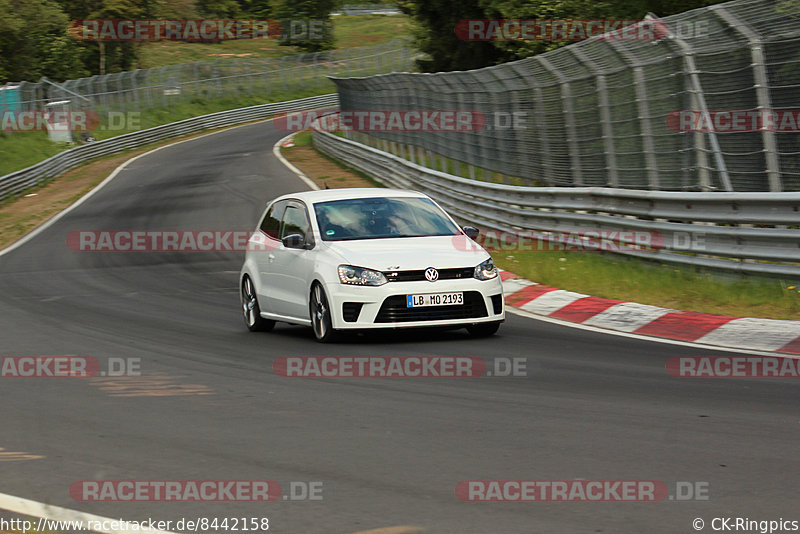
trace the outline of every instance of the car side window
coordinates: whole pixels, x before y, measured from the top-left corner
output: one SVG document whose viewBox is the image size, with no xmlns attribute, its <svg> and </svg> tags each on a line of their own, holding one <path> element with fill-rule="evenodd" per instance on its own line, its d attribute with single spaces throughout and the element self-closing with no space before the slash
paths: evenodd
<svg viewBox="0 0 800 534">
<path fill-rule="evenodd" d="M 280 239 L 279 234 L 281 219 L 286 203 L 282 201 L 274 204 L 269 210 L 261 224 L 259 229 L 271 238 L 276 240 Z"/>
<path fill-rule="evenodd" d="M 290 205 L 286 207 L 283 218 L 283 224 L 281 232 L 281 239 L 292 234 L 301 234 L 308 243 L 310 235 L 310 226 L 305 209 L 294 205 Z"/>
</svg>

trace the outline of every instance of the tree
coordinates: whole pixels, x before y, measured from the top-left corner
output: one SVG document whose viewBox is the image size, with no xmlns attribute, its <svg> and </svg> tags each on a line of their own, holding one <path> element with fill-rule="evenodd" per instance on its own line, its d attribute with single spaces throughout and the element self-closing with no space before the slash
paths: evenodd
<svg viewBox="0 0 800 534">
<path fill-rule="evenodd" d="M 163 3 L 158 6 L 155 18 L 162 19 L 177 19 L 181 20 L 186 19 L 195 19 L 199 17 L 199 14 L 194 0 L 171 0 L 168 2 Z"/>
<path fill-rule="evenodd" d="M 241 16 L 249 17 L 254 19 L 265 20 L 269 18 L 272 14 L 272 8 L 270 0 L 238 0 L 240 7 Z"/>
<path fill-rule="evenodd" d="M 427 72 L 472 69 L 524 58 L 569 44 L 568 42 L 522 40 L 468 41 L 460 39 L 455 33 L 456 24 L 461 20 L 470 19 L 641 19 L 651 12 L 661 17 L 717 3 L 722 0 L 611 0 L 603 2 L 588 0 L 458 0 L 398 0 L 399 8 L 414 19 L 418 27 L 415 36 L 418 48 L 430 57 L 418 62 L 420 69 Z"/>
<path fill-rule="evenodd" d="M 276 17 L 281 21 L 282 31 L 280 44 L 295 46 L 303 50 L 311 52 L 334 49 L 333 25 L 329 15 L 337 5 L 337 0 L 278 0 L 274 12 Z"/>
<path fill-rule="evenodd" d="M 98 19 L 155 19 L 162 4 L 160 0 L 57 0 L 62 8 L 69 16 L 71 20 Z M 133 41 L 113 42 L 93 41 L 84 41 L 79 44 L 83 50 L 83 61 L 93 74 L 102 74 L 134 69 L 138 61 L 141 43 Z"/>
<path fill-rule="evenodd" d="M 81 61 L 81 51 L 79 46 L 67 33 L 68 19 L 57 3 L 50 0 L 0 0 L 0 13 L 4 14 L 0 20 L 0 79 L 4 82 L 10 81 L 37 80 L 43 76 L 58 80 L 81 77 L 88 74 Z"/>
<path fill-rule="evenodd" d="M 426 59 L 418 60 L 419 69 L 428 72 L 474 69 L 504 61 L 503 53 L 491 42 L 474 41 L 470 42 L 459 39 L 455 32 L 456 25 L 460 20 L 489 18 L 480 0 L 461 0 L 457 2 L 450 0 L 399 0 L 398 5 L 401 10 L 412 17 L 418 23 L 414 33 L 418 49 L 430 56 Z"/>
<path fill-rule="evenodd" d="M 234 18 L 238 16 L 240 11 L 240 4 L 235 1 L 237 0 L 196 0 L 196 6 L 201 15 L 206 17 L 223 19 L 228 18 Z"/>
</svg>

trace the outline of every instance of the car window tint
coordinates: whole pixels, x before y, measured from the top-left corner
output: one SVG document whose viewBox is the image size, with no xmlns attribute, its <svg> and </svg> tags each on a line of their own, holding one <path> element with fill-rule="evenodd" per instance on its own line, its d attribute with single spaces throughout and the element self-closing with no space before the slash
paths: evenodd
<svg viewBox="0 0 800 534">
<path fill-rule="evenodd" d="M 305 210 L 291 205 L 286 208 L 283 218 L 283 227 L 281 233 L 281 239 L 286 236 L 293 234 L 299 234 L 305 237 L 308 235 L 309 225 Z"/>
<path fill-rule="evenodd" d="M 376 197 L 329 201 L 314 204 L 314 210 L 323 240 L 327 241 L 361 239 L 455 235 L 461 232 L 434 203 L 427 198 L 405 197 L 394 198 Z"/>
<path fill-rule="evenodd" d="M 285 206 L 285 202 L 277 202 L 271 207 L 260 226 L 261 231 L 262 231 L 270 237 L 274 239 L 279 239 L 279 232 L 281 215 Z"/>
</svg>

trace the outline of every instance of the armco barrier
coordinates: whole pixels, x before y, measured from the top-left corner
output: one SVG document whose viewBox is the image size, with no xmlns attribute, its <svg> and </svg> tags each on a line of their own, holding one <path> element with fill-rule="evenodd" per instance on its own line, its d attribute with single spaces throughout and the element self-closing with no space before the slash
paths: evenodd
<svg viewBox="0 0 800 534">
<path fill-rule="evenodd" d="M 314 145 L 327 154 L 391 186 L 421 191 L 435 199 L 456 217 L 485 229 L 504 231 L 531 231 L 535 237 L 548 241 L 558 241 L 559 233 L 592 230 L 644 230 L 663 234 L 664 246 L 658 250 L 642 250 L 632 244 L 618 251 L 622 254 L 668 262 L 739 272 L 792 277 L 800 275 L 800 193 L 726 193 L 674 192 L 585 187 L 528 187 L 490 183 L 467 179 L 426 168 L 389 153 L 337 136 L 317 127 L 314 132 Z"/>
<path fill-rule="evenodd" d="M 0 177 L 0 200 L 3 200 L 33 186 L 40 184 L 94 158 L 114 154 L 163 140 L 182 136 L 205 130 L 240 124 L 266 118 L 280 112 L 315 109 L 338 106 L 338 97 L 335 93 L 303 99 L 259 105 L 214 113 L 127 134 L 71 148 L 25 169 Z"/>
</svg>

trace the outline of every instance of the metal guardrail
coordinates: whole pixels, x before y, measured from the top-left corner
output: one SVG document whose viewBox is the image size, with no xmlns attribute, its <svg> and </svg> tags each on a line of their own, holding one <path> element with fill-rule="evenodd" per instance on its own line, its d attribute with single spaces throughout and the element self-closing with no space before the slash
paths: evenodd
<svg viewBox="0 0 800 534">
<path fill-rule="evenodd" d="M 714 193 L 651 191 L 587 187 L 533 187 L 498 184 L 467 179 L 426 168 L 390 153 L 329 133 L 329 128 L 314 127 L 314 143 L 320 150 L 390 186 L 418 190 L 431 196 L 457 218 L 483 228 L 514 233 L 524 231 L 543 241 L 560 242 L 565 234 L 587 231 L 641 230 L 660 233 L 663 238 L 663 248 L 645 249 L 619 235 L 622 245 L 617 253 L 653 260 L 742 273 L 795 277 L 800 275 L 800 193 Z"/>
<path fill-rule="evenodd" d="M 0 177 L 0 201 L 15 195 L 29 188 L 43 183 L 91 159 L 117 153 L 167 139 L 178 137 L 205 130 L 245 123 L 266 118 L 280 112 L 315 109 L 338 106 L 338 94 L 328 94 L 303 99 L 266 104 L 224 111 L 192 118 L 78 146 L 67 150 L 25 169 Z"/>
</svg>

